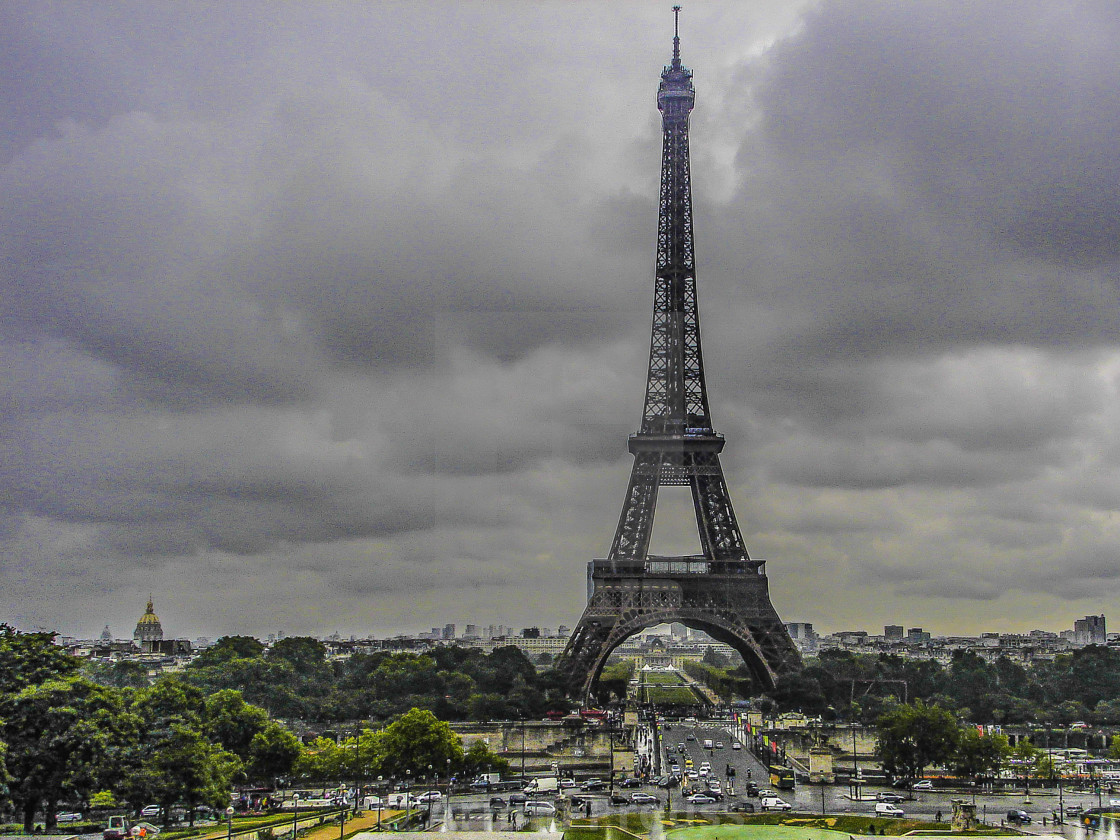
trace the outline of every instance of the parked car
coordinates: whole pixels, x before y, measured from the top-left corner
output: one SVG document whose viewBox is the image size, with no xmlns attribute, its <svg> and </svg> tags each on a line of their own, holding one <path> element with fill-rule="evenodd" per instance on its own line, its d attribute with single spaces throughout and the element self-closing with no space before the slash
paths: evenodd
<svg viewBox="0 0 1120 840">
<path fill-rule="evenodd" d="M 618 785 L 623 788 L 629 788 L 640 787 L 643 783 L 641 779 L 637 777 L 626 777 L 619 782 Z"/>
<path fill-rule="evenodd" d="M 596 791 L 601 791 L 607 789 L 607 783 L 600 779 L 596 778 L 592 778 L 587 780 L 580 786 L 580 790 L 585 792 Z"/>
<path fill-rule="evenodd" d="M 626 805 L 630 802 L 629 798 L 626 794 L 619 792 L 610 793 L 609 800 L 611 805 Z"/>
<path fill-rule="evenodd" d="M 430 790 L 421 794 L 416 797 L 416 802 L 421 803 L 426 803 L 439 801 L 442 797 L 442 793 L 437 790 Z"/>
<path fill-rule="evenodd" d="M 554 816 L 557 812 L 556 806 L 551 803 L 543 801 L 534 801 L 527 801 L 524 806 L 524 813 L 528 816 Z"/>
<path fill-rule="evenodd" d="M 878 802 L 875 807 L 875 816 L 882 817 L 900 817 L 904 816 L 904 811 L 894 803 L 886 802 Z"/>
<path fill-rule="evenodd" d="M 559 780 L 559 788 L 562 790 L 573 788 L 578 788 L 578 783 L 574 779 L 570 778 L 564 778 Z"/>
<path fill-rule="evenodd" d="M 637 792 L 630 795 L 630 803 L 636 805 L 643 805 L 648 804 L 659 805 L 660 801 L 659 798 L 651 794 L 643 792 Z"/>
<path fill-rule="evenodd" d="M 755 807 L 753 803 L 747 802 L 740 802 L 730 805 L 730 812 L 750 813 L 754 813 Z"/>
<path fill-rule="evenodd" d="M 775 796 L 763 796 L 760 803 L 760 809 L 763 811 L 773 810 L 788 811 L 792 810 L 792 805 L 786 802 L 779 797 Z"/>
<path fill-rule="evenodd" d="M 141 809 L 140 816 L 148 818 L 157 817 L 160 812 L 160 805 L 156 804 L 150 804 Z"/>
<path fill-rule="evenodd" d="M 876 799 L 880 802 L 885 802 L 898 804 L 905 801 L 905 797 L 899 794 L 887 792 L 879 792 Z"/>
<path fill-rule="evenodd" d="M 60 812 L 55 815 L 56 823 L 62 823 L 79 822 L 84 818 L 81 812 Z"/>
<path fill-rule="evenodd" d="M 716 802 L 716 798 L 704 793 L 695 793 L 688 797 L 687 800 L 690 804 L 711 804 Z"/>
<path fill-rule="evenodd" d="M 1030 815 L 1026 812 L 1020 809 L 1012 809 L 1007 812 L 1007 818 L 1008 822 L 1022 824 L 1028 824 L 1032 822 Z"/>
<path fill-rule="evenodd" d="M 930 791 L 934 789 L 933 781 L 929 780 L 922 780 L 915 783 L 912 788 L 914 790 L 921 790 Z"/>
<path fill-rule="evenodd" d="M 733 741 L 732 744 L 732 750 L 740 750 L 742 749 L 742 745 L 741 743 L 737 741 Z"/>
</svg>

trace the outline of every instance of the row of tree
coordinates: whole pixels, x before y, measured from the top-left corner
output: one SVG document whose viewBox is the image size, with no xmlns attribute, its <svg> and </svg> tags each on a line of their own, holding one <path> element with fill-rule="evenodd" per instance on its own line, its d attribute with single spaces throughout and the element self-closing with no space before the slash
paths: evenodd
<svg viewBox="0 0 1120 840">
<path fill-rule="evenodd" d="M 897 778 L 911 781 L 922 776 L 929 766 L 943 767 L 959 778 L 976 780 L 997 778 L 1012 763 L 1019 768 L 1019 775 L 1052 778 L 1060 768 L 1056 768 L 1045 751 L 1028 739 L 1022 739 L 1012 748 L 1006 736 L 994 733 L 984 734 L 975 726 L 960 727 L 954 714 L 946 709 L 919 701 L 913 704 L 900 704 L 881 714 L 877 722 L 877 755 L 884 769 Z M 1113 757 L 1120 757 L 1120 737 L 1113 737 L 1110 753 Z"/>
<path fill-rule="evenodd" d="M 222 638 L 193 661 L 182 674 L 182 679 L 208 693 L 226 689 L 241 691 L 247 701 L 260 706 L 276 717 L 325 724 L 357 720 L 387 720 L 414 707 L 428 709 L 443 720 L 480 720 L 538 718 L 551 708 L 564 708 L 564 690 L 554 673 L 540 674 L 522 651 L 510 645 L 489 653 L 467 648 L 441 647 L 422 654 L 404 653 L 357 654 L 343 661 L 329 661 L 323 644 L 310 637 L 288 637 L 267 648 L 254 637 L 233 636 Z M 90 673 L 91 679 L 117 687 L 145 685 L 148 679 L 131 662 L 95 667 Z"/>
<path fill-rule="evenodd" d="M 408 769 L 418 778 L 428 766 L 458 773 L 471 772 L 488 765 L 499 769 L 505 764 L 481 743 L 464 752 L 460 739 L 429 710 L 411 709 L 380 731 L 363 730 L 348 741 L 319 739 L 305 746 L 265 709 L 246 701 L 241 691 L 223 686 L 208 691 L 195 682 L 172 676 L 123 686 L 96 682 L 81 672 L 81 663 L 56 646 L 50 633 L 25 634 L 0 624 L 0 811 L 12 806 L 29 833 L 38 813 L 45 814 L 48 830 L 60 803 L 87 807 L 92 800 L 108 806 L 128 805 L 135 811 L 148 804 L 184 806 L 192 818 L 197 806 L 226 807 L 234 782 L 270 782 L 278 776 L 300 775 L 315 780 L 401 775 Z M 221 667 L 213 661 L 198 670 L 208 674 Z M 219 654 L 240 643 L 219 644 Z M 295 672 L 308 663 L 285 663 Z"/>
<path fill-rule="evenodd" d="M 958 718 L 983 723 L 1011 724 L 1048 721 L 1061 724 L 1082 721 L 1109 724 L 1120 724 L 1120 651 L 1100 646 L 1089 646 L 1025 668 L 1003 657 L 989 663 L 970 651 L 956 651 L 948 667 L 929 660 L 904 659 L 893 655 L 859 655 L 844 651 L 826 651 L 808 661 L 801 672 L 784 677 L 769 696 L 773 709 L 798 710 L 827 719 L 855 719 L 870 724 L 895 703 L 921 701 L 953 712 Z"/>
</svg>

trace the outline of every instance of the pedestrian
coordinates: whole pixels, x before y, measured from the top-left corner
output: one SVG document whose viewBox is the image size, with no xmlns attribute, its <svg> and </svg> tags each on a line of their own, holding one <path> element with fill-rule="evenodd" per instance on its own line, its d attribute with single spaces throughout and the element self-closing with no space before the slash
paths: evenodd
<svg viewBox="0 0 1120 840">
<path fill-rule="evenodd" d="M 937 810 L 935 816 L 935 822 L 940 823 L 942 820 L 942 812 L 939 810 Z"/>
</svg>

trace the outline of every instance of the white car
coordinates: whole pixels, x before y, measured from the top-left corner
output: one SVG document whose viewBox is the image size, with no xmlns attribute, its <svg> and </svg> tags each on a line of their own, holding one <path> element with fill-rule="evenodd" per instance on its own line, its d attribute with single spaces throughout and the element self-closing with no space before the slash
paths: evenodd
<svg viewBox="0 0 1120 840">
<path fill-rule="evenodd" d="M 742 749 L 742 745 L 741 743 L 737 741 L 733 741 L 732 744 L 732 750 L 740 750 Z"/>
<path fill-rule="evenodd" d="M 528 816 L 553 816 L 558 812 L 554 804 L 548 802 L 532 800 L 525 803 L 524 808 L 524 813 Z"/>
<path fill-rule="evenodd" d="M 57 823 L 79 822 L 84 818 L 81 812 L 63 812 L 61 813 L 56 813 L 55 818 Z"/>
<path fill-rule="evenodd" d="M 776 796 L 766 796 L 761 799 L 760 806 L 761 811 L 773 810 L 788 811 L 792 810 L 792 805 L 788 803 Z"/>
<path fill-rule="evenodd" d="M 141 809 L 140 814 L 141 817 L 155 817 L 159 815 L 160 811 L 160 806 L 157 804 L 150 804 Z"/>
<path fill-rule="evenodd" d="M 718 800 L 711 796 L 703 793 L 695 793 L 687 798 L 687 801 L 691 804 L 709 804 L 714 803 Z"/>
<path fill-rule="evenodd" d="M 933 781 L 928 780 L 922 780 L 915 783 L 912 788 L 914 790 L 923 790 L 930 791 L 934 789 Z"/>
<path fill-rule="evenodd" d="M 442 793 L 437 790 L 429 790 L 416 797 L 416 801 L 419 803 L 425 803 L 439 801 L 442 797 Z"/>
</svg>

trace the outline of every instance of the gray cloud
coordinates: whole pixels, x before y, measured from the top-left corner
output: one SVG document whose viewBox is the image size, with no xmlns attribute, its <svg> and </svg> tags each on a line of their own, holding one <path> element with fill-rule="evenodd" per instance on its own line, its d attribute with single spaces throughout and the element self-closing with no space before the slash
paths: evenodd
<svg viewBox="0 0 1120 840">
<path fill-rule="evenodd" d="M 648 343 L 660 136 L 653 92 L 670 43 L 668 11 L 639 4 L 345 4 L 328 7 L 193 4 L 169 7 L 120 2 L 88 6 L 6 6 L 0 13 L 0 232 L 0 576 L 11 621 L 93 634 L 152 590 L 172 632 L 384 632 L 454 621 L 571 625 L 582 607 L 583 563 L 607 551 L 630 469 L 624 438 L 639 422 Z M 1120 591 L 1112 566 L 1120 462 L 1116 228 L 1120 201 L 1118 13 L 1108 4 L 863 3 L 700 4 L 682 16 L 685 61 L 695 69 L 698 98 L 692 129 L 699 279 L 709 385 L 737 510 L 752 554 L 768 559 L 774 598 L 783 616 L 829 627 L 904 622 L 943 631 L 1065 626 L 1080 613 L 1108 611 Z M 688 511 L 666 496 L 655 536 L 669 547 L 689 544 Z"/>
</svg>

